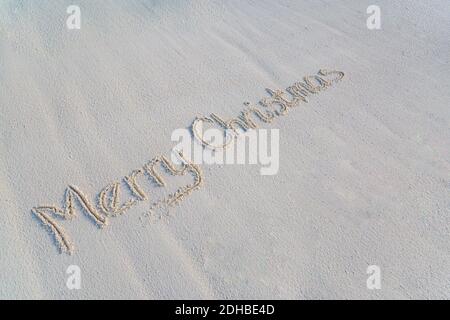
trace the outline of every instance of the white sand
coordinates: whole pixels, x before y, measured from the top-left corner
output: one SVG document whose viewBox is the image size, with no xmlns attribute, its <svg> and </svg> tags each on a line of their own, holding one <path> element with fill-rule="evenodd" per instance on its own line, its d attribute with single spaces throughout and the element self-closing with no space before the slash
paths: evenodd
<svg viewBox="0 0 450 320">
<path fill-rule="evenodd" d="M 373 1 L 359 0 L 337 1 L 129 1 L 31 1 L 1 0 L 0 13 L 0 298 L 370 298 L 450 298 L 450 8 L 448 0 L 422 1 L 376 1 L 382 11 L 382 30 L 369 31 L 366 26 L 366 9 Z M 139 220 L 151 202 L 143 202 L 99 230 L 86 215 L 80 214 L 72 221 L 61 222 L 77 247 L 73 255 L 58 254 L 53 237 L 30 212 L 35 205 L 62 205 L 65 188 L 74 183 L 93 201 L 103 187 L 138 168 L 157 155 L 166 154 L 175 144 L 169 140 L 173 129 L 188 127 L 196 116 L 214 112 L 226 117 L 236 117 L 244 101 L 256 102 L 265 95 L 264 88 L 284 88 L 323 67 L 345 71 L 346 79 L 266 127 L 280 129 L 280 171 L 274 176 L 260 176 L 258 166 L 202 166 L 205 184 L 173 209 L 170 217 L 151 222 Z M 79 4 L 82 12 L 82 30 L 67 30 L 65 23 L 67 5 Z M 67 290 L 65 269 L 75 263 L 82 271 L 82 290 Z M 382 269 L 382 290 L 366 289 L 366 267 L 377 264 Z M 156 186 L 146 188 L 154 202 L 161 193 Z"/>
</svg>

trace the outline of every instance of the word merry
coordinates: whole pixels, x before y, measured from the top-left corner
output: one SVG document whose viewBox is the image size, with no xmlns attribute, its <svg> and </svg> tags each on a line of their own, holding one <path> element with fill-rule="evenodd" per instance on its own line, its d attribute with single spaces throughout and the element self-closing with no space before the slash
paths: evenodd
<svg viewBox="0 0 450 320">
<path fill-rule="evenodd" d="M 80 209 L 100 228 L 107 226 L 110 218 L 122 215 L 132 207 L 143 201 L 148 201 L 149 197 L 143 189 L 142 184 L 143 179 L 152 180 L 158 187 L 166 187 L 167 183 L 162 175 L 180 176 L 191 175 L 192 182 L 179 188 L 174 192 L 165 197 L 152 203 L 148 211 L 149 215 L 159 208 L 170 207 L 178 203 L 200 187 L 203 182 L 203 175 L 199 166 L 191 160 L 186 158 L 180 150 L 178 144 L 171 154 L 171 162 L 167 157 L 160 155 L 154 158 L 139 168 L 122 178 L 122 183 L 115 181 L 109 184 L 100 191 L 95 205 L 77 186 L 71 185 L 65 191 L 62 207 L 54 205 L 46 205 L 34 207 L 32 212 L 52 234 L 61 252 L 72 254 L 74 250 L 73 244 L 63 227 L 58 224 L 57 220 L 72 220 L 76 215 L 76 208 Z M 257 128 L 256 119 L 265 123 L 270 123 L 277 117 L 285 115 L 300 103 L 308 103 L 309 96 L 321 92 L 340 80 L 344 77 L 344 73 L 340 71 L 331 71 L 322 69 L 316 75 L 303 77 L 303 81 L 295 83 L 284 91 L 267 89 L 270 96 L 262 99 L 259 103 L 264 109 L 259 108 L 247 102 L 243 103 L 246 107 L 237 118 L 226 120 L 213 113 L 208 117 L 197 117 L 193 122 L 191 127 L 193 136 L 202 146 L 216 151 L 227 148 L 233 139 L 240 137 L 242 133 Z M 208 139 L 201 130 L 203 124 L 213 125 L 224 133 L 225 140 L 215 139 Z M 124 199 L 123 194 L 124 184 L 130 195 Z"/>
<path fill-rule="evenodd" d="M 158 207 L 163 205 L 172 206 L 177 203 L 201 185 L 203 180 L 202 172 L 198 166 L 185 160 L 180 152 L 181 166 L 174 164 L 164 156 L 159 156 L 153 159 L 140 168 L 133 171 L 122 179 L 127 186 L 131 194 L 131 198 L 121 202 L 121 195 L 122 185 L 117 181 L 113 182 L 105 187 L 99 194 L 97 200 L 97 206 L 93 205 L 91 202 L 78 187 L 71 185 L 66 189 L 64 200 L 64 205 L 62 209 L 54 205 L 50 206 L 39 206 L 32 209 L 32 211 L 51 232 L 53 234 L 61 252 L 72 254 L 74 247 L 70 239 L 63 228 L 57 224 L 55 218 L 59 218 L 67 220 L 72 220 L 76 215 L 75 207 L 77 203 L 81 207 L 83 212 L 100 228 L 105 227 L 108 223 L 108 217 L 116 217 L 123 214 L 140 201 L 148 200 L 148 197 L 138 182 L 138 178 L 145 175 L 149 177 L 159 186 L 167 186 L 161 172 L 156 169 L 161 166 L 168 173 L 175 176 L 183 176 L 189 173 L 193 178 L 193 182 L 180 188 L 175 192 L 169 195 L 165 198 L 153 204 L 153 207 Z"/>
</svg>

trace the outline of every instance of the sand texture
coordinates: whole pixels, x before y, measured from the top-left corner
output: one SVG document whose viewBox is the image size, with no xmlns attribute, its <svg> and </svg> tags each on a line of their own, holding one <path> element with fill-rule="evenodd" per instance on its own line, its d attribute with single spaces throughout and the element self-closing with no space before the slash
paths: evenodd
<svg viewBox="0 0 450 320">
<path fill-rule="evenodd" d="M 180 299 L 373 299 L 450 298 L 450 3 L 446 0 L 418 1 L 380 1 L 382 30 L 368 30 L 366 9 L 373 1 L 341 0 L 208 1 L 86 0 L 69 1 L 1 0 L 0 13 L 0 298 L 91 299 L 95 298 Z M 199 140 L 198 123 L 216 123 L 235 132 L 259 129 L 280 129 L 279 170 L 276 175 L 261 175 L 259 165 L 198 165 L 179 153 L 180 164 L 171 160 L 173 130 L 186 127 Z M 79 265 L 82 276 L 82 289 L 70 291 L 66 286 L 68 266 Z M 378 265 L 382 273 L 382 289 L 370 291 L 366 285 L 369 265 Z M 66 8 L 74 4 L 81 8 L 81 30 L 68 30 Z M 205 144 L 204 148 L 217 149 L 214 144 Z"/>
</svg>

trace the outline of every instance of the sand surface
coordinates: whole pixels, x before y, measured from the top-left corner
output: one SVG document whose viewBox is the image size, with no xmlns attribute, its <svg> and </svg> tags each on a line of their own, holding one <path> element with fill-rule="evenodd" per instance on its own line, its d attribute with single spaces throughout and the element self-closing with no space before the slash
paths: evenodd
<svg viewBox="0 0 450 320">
<path fill-rule="evenodd" d="M 382 11 L 382 30 L 368 30 L 366 9 L 373 1 L 360 0 L 294 1 L 162 1 L 126 0 L 29 1 L 1 0 L 0 13 L 0 298 L 48 298 L 52 299 L 121 298 L 155 299 L 266 298 L 302 299 L 325 298 L 450 298 L 450 3 L 446 0 L 420 1 L 376 1 Z M 277 175 L 261 176 L 256 165 L 201 166 L 204 184 L 158 220 L 142 218 L 152 202 L 165 193 L 150 183 L 145 187 L 150 199 L 139 203 L 101 229 L 78 207 L 77 217 L 70 221 L 59 220 L 77 248 L 72 255 L 58 253 L 54 237 L 30 210 L 41 205 L 64 206 L 64 192 L 70 184 L 79 187 L 92 203 L 104 187 L 139 168 L 157 155 L 166 155 L 175 143 L 170 140 L 173 129 L 189 127 L 196 116 L 216 113 L 231 119 L 243 109 L 243 101 L 257 102 L 266 95 L 265 88 L 283 89 L 322 68 L 345 71 L 345 79 L 265 127 L 280 129 L 280 167 Z M 70 291 L 66 286 L 68 265 L 78 265 L 82 273 L 82 289 Z M 378 265 L 382 273 L 382 290 L 367 290 L 367 266 Z M 66 29 L 67 7 L 72 4 L 81 6 L 81 30 Z M 166 192 L 175 192 L 177 184 L 172 182 Z"/>
</svg>

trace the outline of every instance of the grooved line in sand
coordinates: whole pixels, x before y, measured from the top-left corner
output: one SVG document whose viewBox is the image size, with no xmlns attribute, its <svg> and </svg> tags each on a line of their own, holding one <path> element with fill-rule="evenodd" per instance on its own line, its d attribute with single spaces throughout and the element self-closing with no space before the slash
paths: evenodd
<svg viewBox="0 0 450 320">
<path fill-rule="evenodd" d="M 179 169 L 163 155 L 155 157 L 141 168 L 132 171 L 129 175 L 122 178 L 132 197 L 120 204 L 121 188 L 120 182 L 116 181 L 109 184 L 101 190 L 97 198 L 97 206 L 93 205 L 88 198 L 78 187 L 71 185 L 65 191 L 63 210 L 54 205 L 45 205 L 32 208 L 32 212 L 52 234 L 61 253 L 73 254 L 74 246 L 63 227 L 58 224 L 56 219 L 71 220 L 76 216 L 75 207 L 76 202 L 82 210 L 100 229 L 108 224 L 108 218 L 120 216 L 139 202 L 148 200 L 149 198 L 137 181 L 137 177 L 147 175 L 160 187 L 166 187 L 167 185 L 161 174 L 156 169 L 157 165 L 164 168 L 166 172 L 173 176 L 184 176 L 188 173 L 192 175 L 193 182 L 181 187 L 167 196 L 152 203 L 146 215 L 150 215 L 159 209 L 173 206 L 177 204 L 201 186 L 203 182 L 203 175 L 199 166 L 185 159 L 182 153 L 178 151 L 177 155 L 182 163 Z M 214 113 L 207 117 L 196 117 L 191 126 L 194 138 L 198 140 L 203 147 L 215 149 L 227 147 L 233 139 L 239 136 L 238 127 L 244 131 L 256 129 L 257 125 L 251 115 L 265 123 L 270 123 L 277 117 L 286 115 L 292 107 L 296 107 L 300 102 L 309 103 L 308 97 L 312 94 L 316 94 L 338 82 L 344 77 L 344 73 L 340 71 L 320 69 L 317 74 L 304 77 L 302 82 L 297 82 L 287 88 L 285 92 L 281 90 L 265 89 L 270 96 L 260 100 L 259 104 L 266 109 L 262 110 L 248 102 L 244 102 L 245 108 L 238 117 L 226 121 Z M 219 146 L 213 145 L 204 140 L 197 127 L 202 122 L 215 124 L 225 130 L 230 129 L 234 132 L 234 136 L 227 136 L 228 140 L 224 145 Z M 291 98 L 286 97 L 286 92 L 290 93 Z"/>
</svg>

